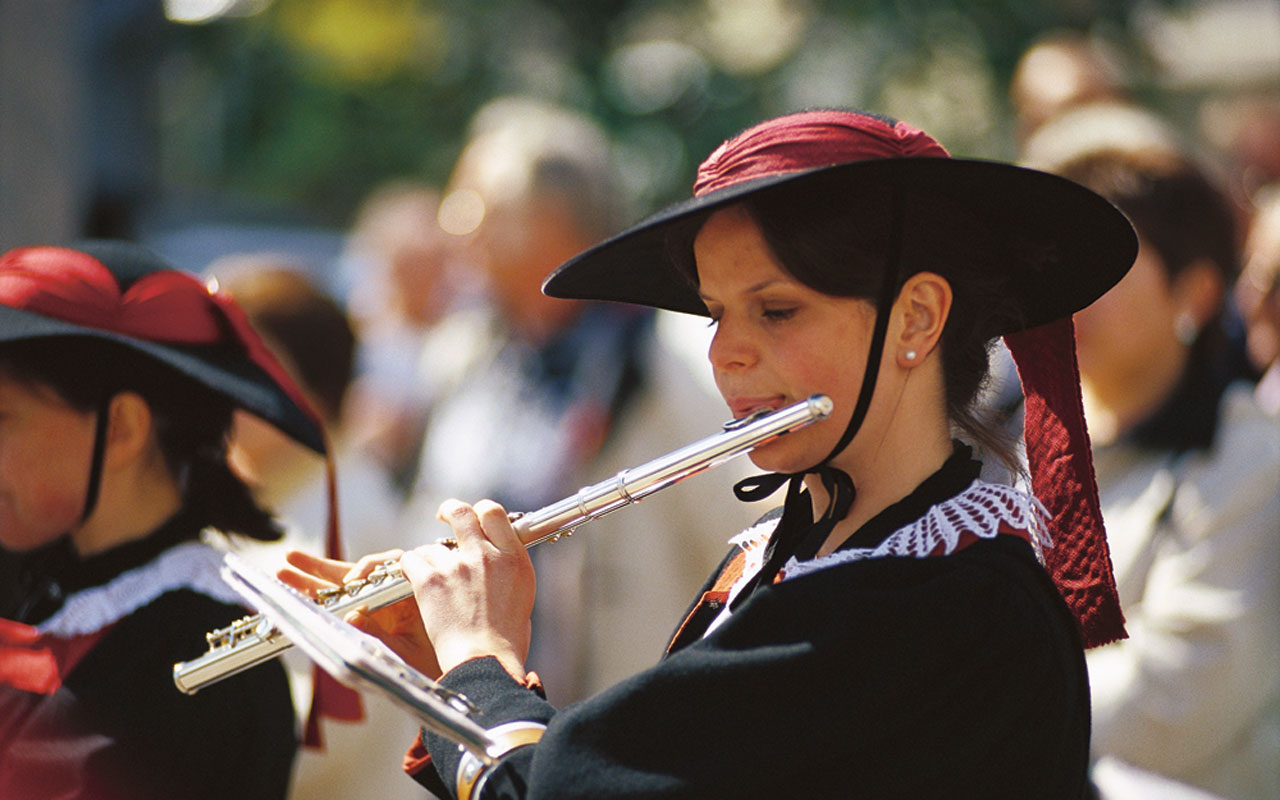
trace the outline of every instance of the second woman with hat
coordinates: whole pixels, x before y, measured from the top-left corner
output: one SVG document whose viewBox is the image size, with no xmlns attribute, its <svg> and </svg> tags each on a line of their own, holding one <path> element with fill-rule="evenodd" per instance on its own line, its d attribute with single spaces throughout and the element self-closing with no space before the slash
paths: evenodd
<svg viewBox="0 0 1280 800">
<path fill-rule="evenodd" d="M 139 247 L 121 242 L 93 242 L 74 247 L 23 247 L 0 255 L 0 547 L 16 578 L 0 591 L 0 797 L 28 799 L 285 798 L 297 741 L 288 685 L 281 664 L 187 697 L 173 686 L 172 665 L 205 649 L 203 631 L 225 626 L 245 611 L 218 575 L 222 554 L 203 539 L 207 530 L 273 540 L 281 531 L 227 464 L 227 438 L 234 408 L 245 408 L 316 451 L 325 451 L 323 430 L 230 299 Z"/>
<path fill-rule="evenodd" d="M 826 393 L 835 403 L 833 418 L 757 448 L 750 457 L 766 474 L 739 484 L 739 496 L 752 500 L 786 487 L 783 506 L 740 535 L 655 666 L 587 701 L 557 711 L 543 700 L 524 665 L 534 587 L 532 568 L 500 505 L 450 501 L 439 509 L 459 547 L 428 545 L 403 554 L 400 564 L 416 590 L 416 613 L 355 620 L 480 707 L 479 722 L 507 737 L 509 751 L 474 783 L 456 745 L 427 734 L 411 754 L 417 777 L 436 791 L 475 797 L 886 797 L 1081 798 L 1087 787 L 1089 704 L 1083 647 L 1123 637 L 1081 415 L 1069 316 L 1118 281 L 1133 260 L 1136 242 L 1124 217 L 1094 194 L 1059 178 L 1002 164 L 952 159 L 934 139 L 904 123 L 858 112 L 812 111 L 767 121 L 724 143 L 701 165 L 692 200 L 662 212 L 562 266 L 543 287 L 551 295 L 637 303 L 708 316 L 716 330 L 708 356 L 718 386 L 734 417 Z M 972 408 L 987 371 L 987 345 L 1003 334 L 1018 361 L 1027 398 L 1031 493 L 980 481 L 970 443 L 994 446 Z M 334 582 L 351 566 L 297 556 L 294 565 Z M 294 585 L 316 587 L 321 581 L 294 573 Z"/>
</svg>

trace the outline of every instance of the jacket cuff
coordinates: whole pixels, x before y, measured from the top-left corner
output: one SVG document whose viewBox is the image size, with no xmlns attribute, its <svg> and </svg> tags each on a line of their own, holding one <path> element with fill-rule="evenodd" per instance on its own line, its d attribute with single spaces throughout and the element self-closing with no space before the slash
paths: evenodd
<svg viewBox="0 0 1280 800">
<path fill-rule="evenodd" d="M 529 673 L 524 682 L 515 680 L 493 656 L 485 656 L 463 662 L 441 677 L 439 682 L 444 686 L 467 697 L 479 709 L 474 721 L 488 729 L 510 722 L 524 721 L 546 724 L 554 715 L 555 709 L 546 701 L 541 682 L 536 673 Z M 452 791 L 464 751 L 457 743 L 423 729 L 419 735 L 419 739 L 406 755 L 406 768 L 412 762 L 418 771 L 410 773 L 422 784 L 438 794 L 436 787 L 440 781 Z M 429 764 L 434 765 L 434 770 L 423 769 Z"/>
</svg>

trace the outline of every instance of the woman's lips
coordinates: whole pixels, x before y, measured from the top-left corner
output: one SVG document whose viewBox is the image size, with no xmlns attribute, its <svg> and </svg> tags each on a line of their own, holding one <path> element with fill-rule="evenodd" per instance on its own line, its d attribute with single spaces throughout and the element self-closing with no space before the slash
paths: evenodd
<svg viewBox="0 0 1280 800">
<path fill-rule="evenodd" d="M 728 405 L 732 414 L 735 419 L 740 419 L 762 410 L 777 410 L 785 405 L 785 398 L 777 396 L 766 398 L 735 398 L 729 401 Z"/>
</svg>

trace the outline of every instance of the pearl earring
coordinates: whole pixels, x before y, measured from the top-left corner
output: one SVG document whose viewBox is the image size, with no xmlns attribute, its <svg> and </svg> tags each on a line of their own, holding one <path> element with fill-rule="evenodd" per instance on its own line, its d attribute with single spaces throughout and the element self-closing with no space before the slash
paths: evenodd
<svg viewBox="0 0 1280 800">
<path fill-rule="evenodd" d="M 1181 344 L 1188 347 L 1194 344 L 1199 334 L 1199 327 L 1194 318 L 1188 311 L 1181 311 L 1175 316 L 1174 323 L 1174 328 L 1175 336 Z"/>
<path fill-rule="evenodd" d="M 915 350 L 909 350 L 904 353 L 905 359 L 909 362 L 914 362 L 917 355 Z"/>
</svg>

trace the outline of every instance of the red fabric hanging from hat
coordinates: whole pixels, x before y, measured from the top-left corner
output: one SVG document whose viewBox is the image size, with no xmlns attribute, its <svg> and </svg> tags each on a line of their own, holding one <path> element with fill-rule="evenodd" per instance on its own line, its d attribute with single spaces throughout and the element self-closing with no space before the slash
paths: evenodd
<svg viewBox="0 0 1280 800">
<path fill-rule="evenodd" d="M 64 679 L 107 633 L 110 627 L 86 635 L 61 637 L 43 634 L 33 626 L 0 618 L 0 685 L 8 685 L 23 691 L 39 694 L 53 694 L 61 687 Z"/>
<path fill-rule="evenodd" d="M 1091 448 L 1083 413 L 1072 318 L 1067 318 L 1003 337 L 1016 363 L 1025 398 L 1024 436 L 1033 492 L 1050 513 L 1053 546 L 1046 554 L 1046 566 L 1064 598 L 1079 620 L 1086 648 L 1125 638 L 1124 621 L 1114 580 L 1092 462 Z"/>
</svg>

